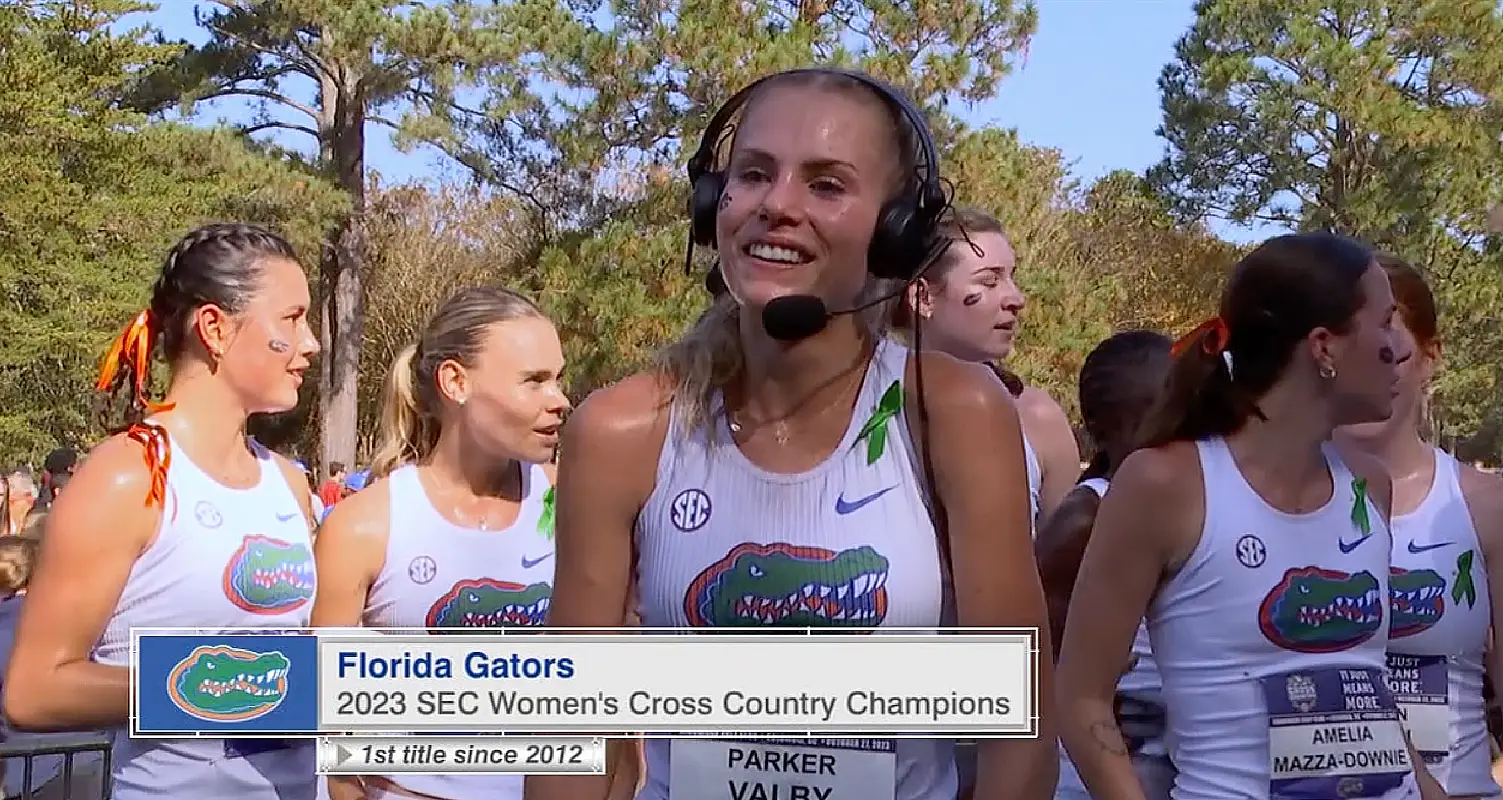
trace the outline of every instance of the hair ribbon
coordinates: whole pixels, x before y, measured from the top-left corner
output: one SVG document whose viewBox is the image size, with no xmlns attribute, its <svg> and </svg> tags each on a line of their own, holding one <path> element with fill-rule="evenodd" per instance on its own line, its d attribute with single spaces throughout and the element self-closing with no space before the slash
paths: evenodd
<svg viewBox="0 0 1503 800">
<path fill-rule="evenodd" d="M 1199 339 L 1204 352 L 1210 355 L 1217 356 L 1226 354 L 1230 339 L 1230 329 L 1220 316 L 1214 316 L 1199 325 L 1174 343 L 1171 348 L 1171 355 L 1177 358 Z"/>
<path fill-rule="evenodd" d="M 146 385 L 151 365 L 151 356 L 155 343 L 155 320 L 149 309 L 140 312 L 110 346 L 103 361 L 96 385 L 96 391 L 108 391 L 116 382 L 122 364 L 129 363 L 134 370 L 133 381 L 134 399 L 142 405 L 148 413 L 158 413 L 172 409 L 173 404 L 152 402 L 146 395 Z M 143 457 L 151 475 L 151 485 L 147 498 L 147 505 L 164 506 L 167 474 L 171 458 L 166 432 L 160 425 L 139 422 L 130 426 L 126 432 L 127 438 L 140 443 L 145 449 Z"/>
</svg>

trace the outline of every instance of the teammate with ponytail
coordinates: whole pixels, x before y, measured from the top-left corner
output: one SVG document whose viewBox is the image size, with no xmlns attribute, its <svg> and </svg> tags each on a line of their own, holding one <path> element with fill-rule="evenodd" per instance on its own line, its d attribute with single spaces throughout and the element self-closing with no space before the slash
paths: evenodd
<svg viewBox="0 0 1503 800">
<path fill-rule="evenodd" d="M 569 402 L 562 387 L 563 351 L 553 324 L 529 299 L 499 287 L 477 287 L 461 290 L 436 310 L 416 343 L 404 349 L 391 368 L 385 392 L 380 447 L 372 468 L 375 484 L 341 501 L 329 514 L 316 543 L 320 593 L 312 618 L 316 627 L 491 629 L 542 624 L 552 595 L 554 470 L 550 462 Z M 401 775 L 330 778 L 330 800 L 437 798 L 444 800 L 521 800 L 521 775 Z M 635 788 L 635 771 L 622 779 Z"/>
<path fill-rule="evenodd" d="M 4 711 L 22 729 L 61 731 L 126 725 L 132 627 L 237 629 L 306 627 L 315 591 L 310 543 L 311 515 L 306 481 L 292 464 L 254 443 L 245 432 L 250 414 L 284 412 L 297 406 L 302 375 L 319 346 L 308 324 L 309 286 L 292 246 L 274 233 L 252 225 L 222 224 L 195 229 L 170 250 L 148 304 L 116 341 L 106 359 L 97 387 L 124 400 L 126 421 L 117 433 L 95 448 L 52 507 L 4 687 Z M 236 798 L 240 800 L 312 800 L 315 794 L 315 752 L 312 740 L 133 739 L 117 735 L 112 767 L 113 800 L 171 797 Z M 171 376 L 163 402 L 149 399 L 152 358 L 160 350 Z M 269 584 L 252 577 L 263 569 L 279 577 Z"/>
</svg>

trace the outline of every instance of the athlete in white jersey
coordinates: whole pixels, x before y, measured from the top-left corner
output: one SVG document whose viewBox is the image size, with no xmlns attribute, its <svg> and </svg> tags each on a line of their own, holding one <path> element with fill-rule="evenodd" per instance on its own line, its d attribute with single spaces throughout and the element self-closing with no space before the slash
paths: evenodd
<svg viewBox="0 0 1503 800">
<path fill-rule="evenodd" d="M 1126 458 L 1102 501 L 1073 594 L 1059 662 L 1064 743 L 1087 786 L 1096 797 L 1143 797 L 1113 710 L 1114 695 L 1140 621 L 1145 613 L 1167 713 L 1169 754 L 1177 770 L 1172 796 L 1177 800 L 1254 800 L 1441 797 L 1441 791 L 1407 745 L 1394 697 L 1386 685 L 1390 481 L 1371 459 L 1342 459 L 1328 442 L 1336 426 L 1384 419 L 1392 412 L 1400 353 L 1391 327 L 1396 308 L 1387 278 L 1364 246 L 1328 233 L 1308 233 L 1270 238 L 1241 261 L 1231 273 L 1218 315 L 1179 342 L 1167 386 L 1142 427 L 1143 449 Z"/>
<path fill-rule="evenodd" d="M 1395 334 L 1414 355 L 1399 364 L 1400 388 L 1393 415 L 1384 422 L 1347 427 L 1337 432 L 1340 445 L 1380 459 L 1394 480 L 1394 502 L 1389 655 L 1390 685 L 1405 715 L 1411 739 L 1435 777 L 1452 797 L 1498 796 L 1500 790 L 1492 775 L 1483 690 L 1489 629 L 1498 617 L 1494 578 L 1503 559 L 1503 482 L 1462 463 L 1421 440 L 1419 428 L 1421 405 L 1440 353 L 1435 302 L 1420 273 L 1394 257 L 1379 255 L 1400 306 Z"/>
<path fill-rule="evenodd" d="M 921 268 L 936 209 L 928 208 L 903 245 L 873 236 L 884 204 L 917 202 L 908 177 L 934 173 L 933 147 L 919 113 L 899 106 L 889 90 L 860 75 L 807 69 L 774 76 L 732 102 L 747 100 L 724 173 L 697 174 L 696 241 L 716 241 L 728 290 L 657 366 L 591 397 L 570 422 L 561 451 L 557 574 L 549 624 L 595 628 L 620 626 L 634 569 L 643 624 L 753 628 L 770 625 L 876 629 L 883 626 L 1046 626 L 1042 595 L 1030 557 L 1027 491 L 1019 422 L 1010 397 L 989 372 L 938 353 L 915 354 L 884 334 L 874 314 L 788 319 L 779 297 L 849 309 L 863 293 L 873 298 L 871 271 L 911 274 Z M 813 740 L 806 746 L 758 745 L 769 752 L 810 752 L 834 759 L 833 775 L 807 776 L 749 769 L 726 762 L 732 743 L 698 738 L 647 741 L 647 776 L 640 800 L 730 800 L 738 790 L 750 797 L 791 797 L 794 784 L 815 785 L 814 796 L 868 800 L 954 800 L 958 788 L 949 740 Z M 1051 714 L 1043 706 L 1043 740 L 990 740 L 980 745 L 977 795 L 1046 797 L 1053 784 Z M 527 800 L 571 800 L 600 794 L 587 777 L 530 776 Z M 926 499 L 925 443 L 931 458 L 934 489 L 948 519 L 948 537 L 936 531 Z M 791 607 L 784 597 L 830 589 L 826 603 Z M 921 170 L 898 140 L 924 139 Z M 862 664 L 824 663 L 817 669 L 860 671 Z M 704 135 L 711 146 L 718 140 L 723 113 Z M 945 563 L 952 564 L 953 591 L 946 591 Z M 928 425 L 918 423 L 921 391 Z M 760 588 L 764 577 L 789 589 Z M 1048 686 L 1052 666 L 1045 663 L 1040 678 Z"/>
<path fill-rule="evenodd" d="M 1068 416 L 1045 391 L 1023 384 L 1020 378 L 997 364 L 1011 355 L 1026 296 L 1015 281 L 1017 258 L 998 218 L 978 208 L 950 208 L 940 221 L 939 232 L 953 243 L 893 307 L 892 324 L 911 342 L 914 319 L 923 320 L 923 348 L 945 352 L 961 360 L 990 363 L 1016 399 L 1023 428 L 1033 519 L 1036 526 L 1054 510 L 1074 485 L 1079 471 L 1079 450 Z"/>
<path fill-rule="evenodd" d="M 1106 492 L 1110 476 L 1136 446 L 1136 433 L 1169 371 L 1171 341 L 1157 332 L 1136 330 L 1117 333 L 1099 344 L 1085 359 L 1079 377 L 1079 405 L 1086 431 L 1098 447 L 1078 488 L 1070 493 L 1040 531 L 1035 547 L 1050 612 L 1051 630 L 1065 630 L 1069 601 L 1100 502 Z M 1130 744 L 1132 760 L 1147 800 L 1167 799 L 1174 774 L 1164 740 L 1165 719 L 1159 677 L 1152 656 L 1146 627 L 1141 624 L 1133 643 L 1132 664 L 1117 686 L 1116 718 Z M 1089 795 L 1066 754 L 1061 750 L 1060 781 L 1054 797 L 1058 800 L 1085 800 Z"/>
<path fill-rule="evenodd" d="M 4 691 L 5 713 L 17 728 L 81 730 L 124 726 L 127 720 L 131 629 L 139 626 L 230 630 L 306 628 L 315 595 L 307 485 L 293 465 L 251 441 L 245 427 L 249 414 L 283 412 L 296 407 L 301 376 L 318 346 L 307 321 L 308 285 L 291 246 L 270 232 L 248 225 L 212 225 L 188 234 L 168 256 L 148 307 L 115 343 L 99 382 L 101 390 L 126 390 L 132 418 L 151 415 L 97 447 L 53 505 L 41 559 L 22 616 Z M 129 739 L 121 729 L 116 738 L 111 775 L 115 800 L 191 797 L 255 800 L 313 800 L 315 755 L 311 740 Z M 159 342 L 172 370 L 164 405 L 147 401 L 151 353 Z M 219 699 L 251 688 L 229 684 Z"/>
<path fill-rule="evenodd" d="M 553 573 L 553 489 L 551 459 L 568 401 L 560 382 L 565 357 L 554 326 L 530 300 L 498 287 L 476 287 L 459 291 L 434 313 L 417 344 L 403 350 L 391 367 L 385 394 L 380 450 L 371 471 L 380 481 L 338 504 L 323 527 L 317 546 L 321 591 L 312 623 L 332 627 L 479 629 L 542 625 L 550 599 Z M 395 774 L 379 778 L 330 778 L 330 800 L 418 797 L 451 800 L 521 800 L 522 776 L 469 774 L 435 775 Z"/>
</svg>

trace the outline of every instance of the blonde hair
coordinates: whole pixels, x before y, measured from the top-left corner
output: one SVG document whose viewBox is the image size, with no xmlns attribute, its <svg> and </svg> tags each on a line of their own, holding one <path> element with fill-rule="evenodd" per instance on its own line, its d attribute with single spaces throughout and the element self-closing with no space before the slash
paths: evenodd
<svg viewBox="0 0 1503 800">
<path fill-rule="evenodd" d="M 680 435 L 707 428 L 711 415 L 711 398 L 743 373 L 744 359 L 740 337 L 740 306 L 728 292 L 722 292 L 685 335 L 660 351 L 654 359 L 653 369 L 674 385 L 673 400 L 680 422 Z M 883 105 L 893 125 L 894 144 L 900 159 L 894 191 L 906 191 L 917 170 L 915 132 L 899 108 L 862 81 L 840 73 L 811 71 L 775 76 L 764 81 L 743 105 L 739 115 L 743 121 L 750 110 L 770 89 L 794 86 L 829 90 Z M 885 304 L 858 315 L 866 333 L 873 338 L 886 334 Z M 858 305 L 893 289 L 896 282 L 869 278 Z M 710 426 L 708 433 L 713 441 L 716 432 Z M 734 150 L 735 136 L 728 137 Z"/>
<path fill-rule="evenodd" d="M 38 542 L 27 538 L 10 536 L 0 538 L 0 595 L 13 595 L 26 589 L 29 583 L 38 550 Z"/>
<path fill-rule="evenodd" d="M 440 416 L 443 407 L 436 381 L 438 367 L 451 360 L 465 367 L 473 367 L 485 343 L 485 334 L 493 324 L 523 318 L 547 318 L 530 299 L 502 287 L 482 286 L 461 290 L 442 304 L 429 320 L 418 341 L 404 348 L 393 362 L 384 387 L 379 445 L 371 467 L 371 479 L 382 478 L 402 464 L 421 462 L 429 456 L 436 445 L 442 429 Z"/>
</svg>

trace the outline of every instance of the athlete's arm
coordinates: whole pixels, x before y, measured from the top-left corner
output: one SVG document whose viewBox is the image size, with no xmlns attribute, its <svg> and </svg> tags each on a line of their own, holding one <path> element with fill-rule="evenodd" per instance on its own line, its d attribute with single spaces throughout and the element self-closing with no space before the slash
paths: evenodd
<svg viewBox="0 0 1503 800">
<path fill-rule="evenodd" d="M 146 505 L 151 479 L 140 444 L 117 435 L 95 449 L 51 507 L 38 561 L 21 614 L 4 686 L 4 713 L 15 728 L 36 731 L 90 730 L 126 723 L 129 711 L 129 668 L 96 664 L 89 659 L 119 599 L 135 561 L 155 537 L 161 518 L 161 508 Z"/>
<path fill-rule="evenodd" d="M 642 373 L 591 395 L 573 414 L 563 430 L 558 471 L 555 526 L 556 569 L 547 622 L 548 626 L 608 629 L 626 626 L 632 576 L 634 527 L 639 512 L 655 485 L 657 459 L 667 434 L 669 404 L 659 377 Z M 608 750 L 608 763 L 617 765 L 618 775 L 594 776 L 528 776 L 524 791 L 525 800 L 590 800 L 612 796 L 612 784 L 635 783 L 635 775 L 618 771 L 636 769 L 635 742 L 614 740 Z"/>
<path fill-rule="evenodd" d="M 1116 473 L 1110 491 L 1101 501 L 1075 584 L 1059 658 L 1057 698 L 1063 743 L 1092 796 L 1101 800 L 1144 800 L 1144 792 L 1132 766 L 1127 744 L 1115 720 L 1114 701 L 1118 682 L 1130 658 L 1133 638 L 1163 574 L 1193 549 L 1204 521 L 1204 501 L 1198 456 L 1192 443 L 1176 443 L 1160 448 L 1138 451 L 1127 458 Z"/>
<path fill-rule="evenodd" d="M 1069 493 L 1061 504 L 1040 529 L 1034 543 L 1035 554 L 1047 603 L 1056 659 L 1068 616 L 1068 607 L 1100 501 L 1098 496 L 1092 489 L 1081 487 Z"/>
<path fill-rule="evenodd" d="M 1063 409 L 1046 393 L 1031 386 L 1026 388 L 1016 402 L 1023 428 L 1039 462 L 1041 481 L 1038 515 L 1036 526 L 1049 517 L 1077 483 L 1081 471 L 1079 449 L 1071 424 Z"/>
<path fill-rule="evenodd" d="M 1342 457 L 1355 476 L 1365 481 L 1368 496 L 1379 510 L 1391 534 L 1393 484 L 1390 475 L 1381 461 L 1363 452 L 1343 453 Z M 1448 796 L 1445 790 L 1431 774 L 1413 743 L 1406 728 L 1404 735 L 1409 758 L 1422 800 L 1447 800 Z M 1390 550 L 1393 543 L 1390 538 Z"/>
<path fill-rule="evenodd" d="M 1480 543 L 1482 564 L 1480 570 L 1474 570 L 1474 574 L 1480 574 L 1486 581 L 1491 604 L 1492 629 L 1496 632 L 1503 624 L 1503 477 L 1483 472 L 1463 463 L 1461 467 L 1460 482 L 1463 496 Z M 1503 648 L 1499 647 L 1495 635 L 1490 637 L 1490 645 L 1487 652 L 1487 674 L 1492 688 L 1493 702 L 1483 713 L 1490 714 L 1501 693 L 1499 679 L 1503 674 Z"/>
<path fill-rule="evenodd" d="M 1012 627 L 1040 629 L 1040 648 L 1047 648 L 1049 637 L 1047 611 L 1032 554 L 1032 531 L 1021 425 L 1013 399 L 983 366 L 962 363 L 940 353 L 924 353 L 925 401 L 928 411 L 928 434 L 933 462 L 935 489 L 946 513 L 957 622 L 962 627 Z M 978 744 L 974 800 L 1052 797 L 1057 779 L 1053 714 L 1050 703 L 1039 704 L 1039 737 L 1031 739 L 986 739 Z M 1039 697 L 1051 697 L 1053 668 L 1049 658 L 1039 658 Z M 909 419 L 918 419 L 914 362 L 909 365 Z"/>
<path fill-rule="evenodd" d="M 384 479 L 376 485 L 350 496 L 336 505 L 327 518 L 314 544 L 317 592 L 310 624 L 314 627 L 346 628 L 359 626 L 363 617 L 369 589 L 384 566 L 390 526 L 389 479 Z M 329 800 L 363 800 L 367 795 L 363 780 L 358 776 L 331 776 L 327 776 Z"/>
</svg>

